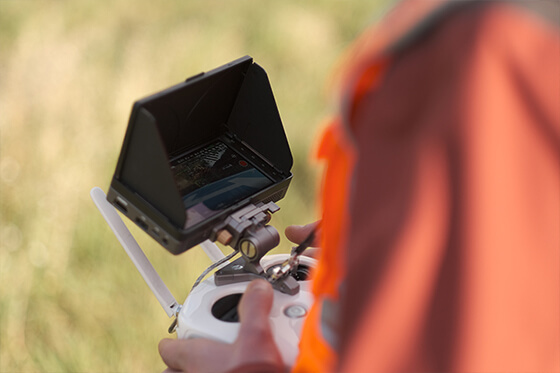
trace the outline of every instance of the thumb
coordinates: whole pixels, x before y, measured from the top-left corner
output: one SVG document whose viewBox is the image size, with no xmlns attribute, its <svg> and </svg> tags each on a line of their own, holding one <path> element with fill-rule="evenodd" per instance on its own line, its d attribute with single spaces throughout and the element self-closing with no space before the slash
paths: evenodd
<svg viewBox="0 0 560 373">
<path fill-rule="evenodd" d="M 274 297 L 274 292 L 272 286 L 265 279 L 259 279 L 251 282 L 248 286 L 240 302 L 238 309 L 241 324 L 236 344 L 236 352 L 234 360 L 239 363 L 233 365 L 239 368 L 236 372 L 279 372 L 284 370 L 282 358 L 275 342 L 269 317 L 272 308 Z"/>
<path fill-rule="evenodd" d="M 302 243 L 312 232 L 318 228 L 320 221 L 316 221 L 318 222 L 311 223 L 303 226 L 295 225 L 290 226 L 286 227 L 285 232 L 286 237 L 292 242 L 298 244 Z M 320 241 L 320 235 L 316 231 L 314 242 L 310 245 L 315 247 L 319 245 Z"/>
<path fill-rule="evenodd" d="M 241 325 L 240 333 L 253 333 L 252 329 L 261 328 L 264 326 L 269 326 L 269 317 L 273 302 L 274 296 L 272 286 L 265 279 L 257 279 L 250 283 L 242 297 L 238 308 Z"/>
</svg>

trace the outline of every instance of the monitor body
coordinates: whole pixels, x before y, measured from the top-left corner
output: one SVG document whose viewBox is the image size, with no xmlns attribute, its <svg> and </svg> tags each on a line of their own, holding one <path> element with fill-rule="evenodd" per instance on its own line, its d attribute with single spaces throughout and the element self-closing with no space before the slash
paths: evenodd
<svg viewBox="0 0 560 373">
<path fill-rule="evenodd" d="M 266 71 L 247 56 L 210 71 L 193 76 L 185 81 L 134 103 L 119 158 L 107 196 L 109 202 L 173 254 L 179 254 L 207 239 L 216 240 L 215 228 L 231 214 L 249 204 L 275 202 L 284 197 L 291 180 L 292 156 Z"/>
</svg>

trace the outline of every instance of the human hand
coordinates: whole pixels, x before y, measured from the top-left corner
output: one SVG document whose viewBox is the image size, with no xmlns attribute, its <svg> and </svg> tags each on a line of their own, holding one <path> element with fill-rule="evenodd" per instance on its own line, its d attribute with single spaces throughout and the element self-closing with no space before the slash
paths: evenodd
<svg viewBox="0 0 560 373">
<path fill-rule="evenodd" d="M 241 299 L 238 309 L 241 326 L 237 339 L 233 344 L 229 344 L 201 338 L 195 339 L 163 339 L 159 344 L 159 352 L 164 362 L 168 367 L 164 373 L 186 372 L 191 373 L 205 372 L 220 373 L 262 372 L 269 373 L 284 372 L 285 368 L 279 351 L 275 343 L 269 321 L 269 316 L 273 302 L 273 289 L 267 281 L 259 279 L 250 283 Z"/>
<path fill-rule="evenodd" d="M 302 243 L 311 233 L 311 232 L 315 230 L 315 236 L 313 242 L 310 246 L 315 247 L 319 246 L 320 242 L 320 234 L 317 228 L 321 222 L 319 221 L 302 226 L 296 225 L 288 226 L 285 230 L 285 234 L 288 239 L 292 242 L 298 244 Z M 317 248 L 309 248 L 302 254 L 312 257 L 316 257 L 318 250 Z"/>
</svg>

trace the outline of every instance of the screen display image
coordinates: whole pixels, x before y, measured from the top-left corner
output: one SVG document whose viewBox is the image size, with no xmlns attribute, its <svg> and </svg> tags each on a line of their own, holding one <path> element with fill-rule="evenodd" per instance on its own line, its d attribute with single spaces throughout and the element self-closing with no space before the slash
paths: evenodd
<svg viewBox="0 0 560 373">
<path fill-rule="evenodd" d="M 217 141 L 201 149 L 172 161 L 171 166 L 175 181 L 182 197 L 184 205 L 187 210 L 187 226 L 191 226 L 244 199 L 272 184 L 271 180 L 250 164 L 238 154 L 221 141 Z"/>
</svg>

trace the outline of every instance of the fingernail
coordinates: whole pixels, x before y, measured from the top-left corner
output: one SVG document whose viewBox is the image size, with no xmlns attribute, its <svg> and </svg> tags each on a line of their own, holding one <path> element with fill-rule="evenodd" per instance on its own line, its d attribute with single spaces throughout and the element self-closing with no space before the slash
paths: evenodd
<svg viewBox="0 0 560 373">
<path fill-rule="evenodd" d="M 260 279 L 258 279 L 253 281 L 249 284 L 249 286 L 251 291 L 267 291 L 270 286 L 268 282 L 264 280 Z"/>
</svg>

